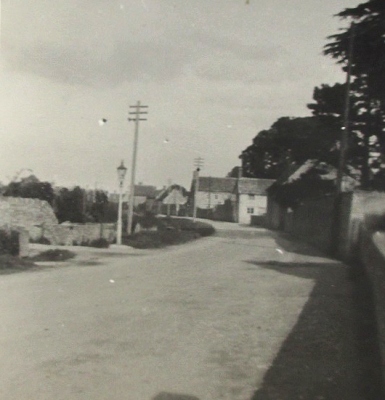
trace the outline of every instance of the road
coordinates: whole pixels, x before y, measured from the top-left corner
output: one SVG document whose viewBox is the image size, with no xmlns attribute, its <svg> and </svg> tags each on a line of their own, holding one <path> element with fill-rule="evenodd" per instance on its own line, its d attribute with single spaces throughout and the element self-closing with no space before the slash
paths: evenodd
<svg viewBox="0 0 385 400">
<path fill-rule="evenodd" d="M 334 399 L 363 400 L 359 381 L 367 372 L 358 366 L 362 360 L 357 350 L 355 330 L 356 316 L 351 298 L 352 284 L 347 278 L 347 266 L 321 256 L 305 246 L 281 239 L 262 229 L 251 234 L 249 229 L 245 234 L 223 234 L 165 250 L 136 251 L 131 254 L 89 253 L 89 259 L 76 259 L 60 267 L 0 276 L 0 398 L 10 400 L 185 400 Z"/>
</svg>

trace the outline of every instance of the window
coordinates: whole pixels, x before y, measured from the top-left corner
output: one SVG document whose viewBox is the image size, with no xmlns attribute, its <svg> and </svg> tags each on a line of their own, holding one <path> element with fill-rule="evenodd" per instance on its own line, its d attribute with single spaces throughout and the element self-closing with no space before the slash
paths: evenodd
<svg viewBox="0 0 385 400">
<path fill-rule="evenodd" d="M 216 199 L 218 199 L 218 195 L 214 195 L 214 199 L 218 200 Z"/>
<path fill-rule="evenodd" d="M 253 214 L 254 212 L 254 208 L 250 207 L 247 208 L 247 213 L 249 214 Z"/>
<path fill-rule="evenodd" d="M 254 200 L 255 199 L 255 195 L 253 194 L 249 194 L 248 196 L 249 200 Z"/>
</svg>

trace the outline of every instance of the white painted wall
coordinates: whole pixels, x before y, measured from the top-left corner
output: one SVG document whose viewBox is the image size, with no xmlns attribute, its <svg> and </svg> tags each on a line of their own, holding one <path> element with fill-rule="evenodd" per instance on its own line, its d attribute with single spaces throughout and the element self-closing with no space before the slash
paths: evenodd
<svg viewBox="0 0 385 400">
<path fill-rule="evenodd" d="M 236 199 L 236 195 L 225 192 L 198 192 L 197 195 L 197 207 L 201 209 L 212 209 L 217 205 L 223 205 L 227 199 L 231 199 L 233 201 L 237 200 Z"/>
<path fill-rule="evenodd" d="M 265 196 L 254 195 L 254 198 L 250 198 L 248 194 L 241 194 L 239 197 L 239 223 L 246 224 L 251 224 L 251 215 L 262 215 L 266 213 L 267 205 L 267 197 Z M 251 212 L 248 212 L 248 208 Z"/>
</svg>

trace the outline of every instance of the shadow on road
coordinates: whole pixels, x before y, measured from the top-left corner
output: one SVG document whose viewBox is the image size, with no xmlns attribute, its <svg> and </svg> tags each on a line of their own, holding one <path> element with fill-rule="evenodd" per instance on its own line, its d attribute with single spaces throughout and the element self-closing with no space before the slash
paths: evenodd
<svg viewBox="0 0 385 400">
<path fill-rule="evenodd" d="M 349 268 L 336 261 L 307 263 L 302 263 L 275 261 L 261 261 L 251 260 L 249 270 L 261 267 L 282 273 L 314 280 L 315 286 L 295 326 L 284 342 L 272 365 L 266 374 L 260 389 L 255 392 L 251 400 L 308 400 L 312 399 L 367 400 L 379 400 L 384 398 L 381 374 L 381 363 L 370 286 L 363 271 L 358 267 Z"/>
<path fill-rule="evenodd" d="M 182 394 L 178 394 L 165 392 L 161 392 L 152 399 L 153 400 L 198 400 L 200 399 L 194 396 Z"/>
</svg>

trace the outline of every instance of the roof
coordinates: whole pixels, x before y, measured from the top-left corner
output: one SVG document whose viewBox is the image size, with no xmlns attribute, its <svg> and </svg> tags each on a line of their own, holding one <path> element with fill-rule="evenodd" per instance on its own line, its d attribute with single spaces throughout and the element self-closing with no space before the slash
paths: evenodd
<svg viewBox="0 0 385 400">
<path fill-rule="evenodd" d="M 316 171 L 320 179 L 326 181 L 332 181 L 336 180 L 337 176 L 337 169 L 329 164 L 315 160 L 309 159 L 300 166 L 293 164 L 288 168 L 285 172 L 275 183 L 274 187 L 290 184 L 300 179 L 303 175 L 308 173 L 311 171 Z M 358 185 L 358 181 L 354 176 L 356 171 L 350 171 L 351 175 L 344 174 L 343 178 L 343 182 L 344 190 L 349 190 Z"/>
<path fill-rule="evenodd" d="M 240 178 L 238 184 L 238 193 L 241 194 L 264 195 L 266 195 L 266 190 L 276 181 L 272 179 L 243 178 Z"/>
<path fill-rule="evenodd" d="M 233 193 L 236 187 L 237 178 L 227 178 L 207 177 L 199 177 L 199 192 L 218 192 Z"/>
<path fill-rule="evenodd" d="M 162 201 L 167 197 L 173 192 L 176 191 L 180 192 L 180 193 L 183 197 L 187 197 L 188 195 L 188 193 L 186 189 L 182 186 L 177 184 L 174 184 L 170 186 L 166 188 L 166 187 L 160 190 L 157 190 L 156 195 L 156 200 Z"/>
<path fill-rule="evenodd" d="M 145 185 L 135 185 L 134 194 L 134 196 L 140 197 L 155 198 L 156 194 L 156 188 L 155 186 Z"/>
</svg>

